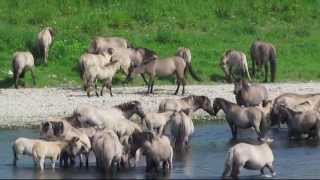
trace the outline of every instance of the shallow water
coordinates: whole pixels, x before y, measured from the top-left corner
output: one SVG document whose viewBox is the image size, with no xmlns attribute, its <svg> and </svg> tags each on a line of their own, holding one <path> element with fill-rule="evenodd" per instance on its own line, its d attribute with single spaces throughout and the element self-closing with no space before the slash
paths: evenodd
<svg viewBox="0 0 320 180">
<path fill-rule="evenodd" d="M 184 178 L 219 178 L 222 173 L 224 165 L 224 161 L 228 148 L 236 142 L 230 142 L 231 134 L 227 124 L 216 122 L 204 123 L 196 125 L 195 132 L 192 137 L 191 142 L 191 147 L 187 153 L 175 153 L 173 168 L 168 175 L 158 174 L 147 174 L 144 170 L 145 164 L 143 160 L 138 163 L 137 167 L 125 170 L 121 170 L 111 177 L 116 178 Z M 0 178 L 56 178 L 101 178 L 107 176 L 96 170 L 93 156 L 91 159 L 89 169 L 76 167 L 67 169 L 62 169 L 58 168 L 54 170 L 50 169 L 50 164 L 48 163 L 44 172 L 39 171 L 33 167 L 33 162 L 31 157 L 24 157 L 18 161 L 17 167 L 12 166 L 12 154 L 11 143 L 18 137 L 25 137 L 36 138 L 39 134 L 37 130 L 27 129 L 18 129 L 14 130 L 0 130 Z M 286 135 L 286 129 L 272 130 L 268 133 L 274 140 L 272 147 L 275 156 L 275 160 L 274 164 L 277 174 L 276 178 L 320 178 L 319 163 L 320 165 L 320 157 L 319 144 L 312 141 L 288 141 Z M 266 178 L 260 176 L 258 171 L 241 170 L 241 178 Z M 253 131 L 249 130 L 240 132 L 240 139 L 244 140 L 251 139 L 256 139 L 256 135 Z"/>
</svg>

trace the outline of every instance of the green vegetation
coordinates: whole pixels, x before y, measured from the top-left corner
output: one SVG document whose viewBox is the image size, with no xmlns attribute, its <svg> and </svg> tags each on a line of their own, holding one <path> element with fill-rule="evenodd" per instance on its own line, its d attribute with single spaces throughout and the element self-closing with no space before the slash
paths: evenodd
<svg viewBox="0 0 320 180">
<path fill-rule="evenodd" d="M 178 47 L 183 46 L 191 48 L 193 58 L 192 62 L 195 69 L 206 84 L 222 81 L 223 74 L 218 65 L 219 58 L 225 50 L 232 48 L 243 51 L 247 54 L 247 59 L 251 65 L 249 49 L 253 40 L 258 39 L 274 43 L 278 51 L 278 68 L 277 81 L 297 81 L 320 80 L 320 25 L 320 1 L 306 0 L 258 0 L 197 0 L 61 0 L 1 0 L 0 6 L 0 87 L 12 87 L 12 82 L 8 72 L 11 66 L 11 58 L 14 51 L 33 49 L 37 34 L 43 26 L 52 26 L 56 31 L 56 38 L 49 52 L 49 66 L 39 65 L 36 70 L 38 87 L 52 86 L 77 85 L 81 82 L 78 71 L 78 59 L 87 49 L 91 40 L 95 36 L 122 36 L 128 39 L 134 46 L 145 47 L 155 50 L 162 57 L 172 56 Z M 120 84 L 124 77 L 120 72 L 115 80 L 115 84 Z M 130 85 L 143 85 L 141 78 L 137 78 Z M 162 79 L 159 83 L 165 84 L 174 83 L 172 78 L 168 80 Z M 27 84 L 31 84 L 31 77 L 27 74 Z M 188 82 L 197 83 L 189 77 Z"/>
</svg>

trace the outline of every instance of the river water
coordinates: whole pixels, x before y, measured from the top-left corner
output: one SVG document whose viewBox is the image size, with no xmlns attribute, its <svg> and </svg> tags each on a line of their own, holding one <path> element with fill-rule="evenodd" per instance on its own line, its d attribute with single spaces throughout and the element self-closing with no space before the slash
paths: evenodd
<svg viewBox="0 0 320 180">
<path fill-rule="evenodd" d="M 219 178 L 223 170 L 226 153 L 230 146 L 237 142 L 230 141 L 231 135 L 229 128 L 225 122 L 210 122 L 197 124 L 195 128 L 195 132 L 192 137 L 190 149 L 185 153 L 175 153 L 174 158 L 173 168 L 170 173 L 164 175 L 163 173 L 157 174 L 150 174 L 144 172 L 145 164 L 142 159 L 135 168 L 121 170 L 110 177 L 117 178 L 178 178 L 182 179 L 193 178 Z M 76 167 L 65 169 L 60 169 L 58 164 L 56 169 L 52 170 L 48 161 L 45 171 L 41 172 L 33 167 L 32 157 L 24 157 L 18 161 L 17 167 L 12 166 L 12 152 L 11 143 L 18 137 L 22 137 L 37 138 L 39 134 L 38 130 L 29 129 L 2 130 L 0 132 L 0 178 L 12 179 L 13 178 L 53 178 L 57 179 L 64 178 L 102 178 L 107 176 L 95 169 L 94 157 L 90 157 L 90 165 L 89 169 Z M 274 139 L 272 146 L 275 158 L 274 165 L 277 174 L 275 178 L 320 178 L 320 153 L 319 144 L 311 140 L 297 141 L 289 141 L 287 138 L 287 133 L 286 129 L 271 129 L 268 134 Z M 240 174 L 241 178 L 268 178 L 259 175 L 259 171 L 251 171 L 242 169 Z M 249 139 L 254 140 L 256 136 L 253 130 L 240 131 L 240 141 Z M 269 172 L 266 168 L 265 172 Z"/>
</svg>

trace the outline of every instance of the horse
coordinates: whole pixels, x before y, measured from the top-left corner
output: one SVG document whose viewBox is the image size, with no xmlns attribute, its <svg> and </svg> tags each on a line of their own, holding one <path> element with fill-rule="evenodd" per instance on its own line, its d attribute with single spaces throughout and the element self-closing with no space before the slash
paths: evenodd
<svg viewBox="0 0 320 180">
<path fill-rule="evenodd" d="M 176 77 L 177 82 L 177 86 L 176 90 L 174 94 L 177 95 L 180 88 L 180 84 L 182 84 L 182 96 L 185 92 L 186 79 L 186 75 L 187 71 L 189 71 L 192 77 L 196 80 L 200 81 L 200 79 L 194 72 L 191 65 L 191 53 L 189 49 L 187 48 L 179 48 L 175 56 L 166 58 L 166 59 L 161 60 L 156 56 L 136 67 L 133 67 L 130 71 L 128 76 L 127 79 L 131 79 L 132 74 L 133 75 L 146 73 L 149 77 L 148 87 L 147 94 L 153 93 L 153 88 L 156 75 L 157 76 L 170 76 L 175 75 Z"/>
<path fill-rule="evenodd" d="M 232 79 L 235 79 L 235 73 L 240 73 L 240 77 L 242 78 L 246 75 L 249 80 L 251 80 L 250 74 L 249 73 L 247 61 L 246 56 L 243 52 L 237 51 L 230 49 L 231 50 L 227 50 L 223 55 L 220 60 L 220 66 L 224 72 L 226 80 L 232 83 Z"/>
<path fill-rule="evenodd" d="M 205 96 L 191 95 L 186 97 L 178 99 L 165 99 L 160 102 L 159 108 L 158 112 L 175 111 L 187 110 L 188 109 L 192 111 L 193 112 L 197 111 L 198 109 L 202 109 L 211 115 L 213 115 L 212 106 L 211 102 L 209 98 Z"/>
<path fill-rule="evenodd" d="M 225 166 L 224 171 L 222 176 L 227 177 L 231 171 L 231 177 L 233 178 L 237 178 L 240 172 L 240 169 L 243 168 L 251 170 L 260 170 L 261 174 L 264 175 L 264 168 L 268 168 L 269 170 L 272 174 L 272 176 L 275 176 L 276 174 L 273 167 L 274 156 L 272 151 L 270 147 L 267 142 L 261 142 L 257 144 L 239 143 L 230 148 L 227 154 L 225 162 Z"/>
<path fill-rule="evenodd" d="M 258 106 L 262 104 L 263 103 L 265 104 L 268 99 L 268 93 L 266 87 L 262 85 L 258 84 L 249 84 L 246 80 L 242 79 L 234 83 L 234 92 L 236 100 L 238 105 L 242 105 L 247 107 L 250 106 Z"/>
<path fill-rule="evenodd" d="M 252 45 L 250 50 L 252 62 L 252 73 L 253 77 L 255 77 L 256 71 L 255 67 L 257 64 L 257 71 L 261 71 L 263 65 L 264 67 L 264 73 L 265 77 L 264 82 L 268 82 L 268 77 L 269 65 L 270 63 L 271 82 L 275 82 L 276 70 L 277 63 L 276 56 L 276 49 L 274 45 L 273 44 L 260 41 L 254 41 Z"/>
<path fill-rule="evenodd" d="M 281 124 L 281 123 L 285 123 L 285 120 L 279 118 L 279 114 L 280 106 L 285 106 L 290 108 L 294 110 L 301 111 L 315 110 L 318 111 L 320 110 L 320 93 L 308 94 L 307 94 L 286 93 L 280 95 L 273 100 L 273 103 L 270 115 L 271 123 L 272 127 L 274 125 L 278 125 L 279 128 Z"/>
<path fill-rule="evenodd" d="M 262 139 L 264 135 L 267 127 L 267 124 L 263 111 L 256 107 L 242 107 L 236 104 L 226 100 L 222 98 L 216 98 L 213 104 L 213 108 L 215 113 L 219 113 L 217 112 L 222 109 L 226 115 L 226 119 L 230 127 L 232 134 L 233 139 L 237 139 L 237 128 L 246 129 L 252 127 L 254 128 L 259 137 L 258 139 Z"/>
<path fill-rule="evenodd" d="M 292 138 L 300 138 L 302 134 L 308 134 L 308 138 L 312 138 L 315 137 L 320 140 L 320 114 L 319 112 L 314 110 L 302 111 L 297 111 L 293 110 L 290 108 L 285 106 L 281 106 L 280 109 L 280 118 L 287 122 L 288 130 L 288 135 L 289 139 Z"/>
</svg>

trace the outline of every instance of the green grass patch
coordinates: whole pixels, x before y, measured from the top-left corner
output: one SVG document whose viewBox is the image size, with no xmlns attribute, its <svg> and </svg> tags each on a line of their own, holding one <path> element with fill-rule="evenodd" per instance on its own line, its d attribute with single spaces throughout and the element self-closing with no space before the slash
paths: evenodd
<svg viewBox="0 0 320 180">
<path fill-rule="evenodd" d="M 0 87 L 12 87 L 12 78 L 7 74 L 11 67 L 12 54 L 16 51 L 29 50 L 34 52 L 36 36 L 40 29 L 45 26 L 52 26 L 56 31 L 56 37 L 49 53 L 49 63 L 48 68 L 42 65 L 36 66 L 37 87 L 51 86 L 80 85 L 81 81 L 78 70 L 78 59 L 85 52 L 94 36 L 122 36 L 128 39 L 133 46 L 150 48 L 158 53 L 161 58 L 173 55 L 179 46 L 184 46 L 190 48 L 192 52 L 192 65 L 203 81 L 199 84 L 209 84 L 223 81 L 223 73 L 217 63 L 225 50 L 232 48 L 245 52 L 251 68 L 251 59 L 249 55 L 249 49 L 253 41 L 258 38 L 276 44 L 278 55 L 278 63 L 277 82 L 320 80 L 320 64 L 318 58 L 320 54 L 320 21 L 319 17 L 320 11 L 320 0 L 284 0 L 280 1 L 274 0 L 261 0 L 257 1 L 251 0 L 238 1 L 230 0 L 217 0 L 213 1 L 207 0 L 196 1 L 192 0 L 121 0 L 58 0 L 54 1 L 48 0 L 2 0 L 0 4 Z M 160 78 L 156 84 L 175 84 L 174 78 Z M 120 71 L 114 81 L 115 85 L 122 85 L 123 76 Z M 143 85 L 141 78 L 137 78 L 128 85 Z M 199 83 L 189 77 L 187 82 L 195 84 Z M 31 84 L 31 79 L 28 73 L 26 78 L 27 84 Z M 264 77 L 259 77 L 257 81 L 261 81 Z"/>
</svg>

